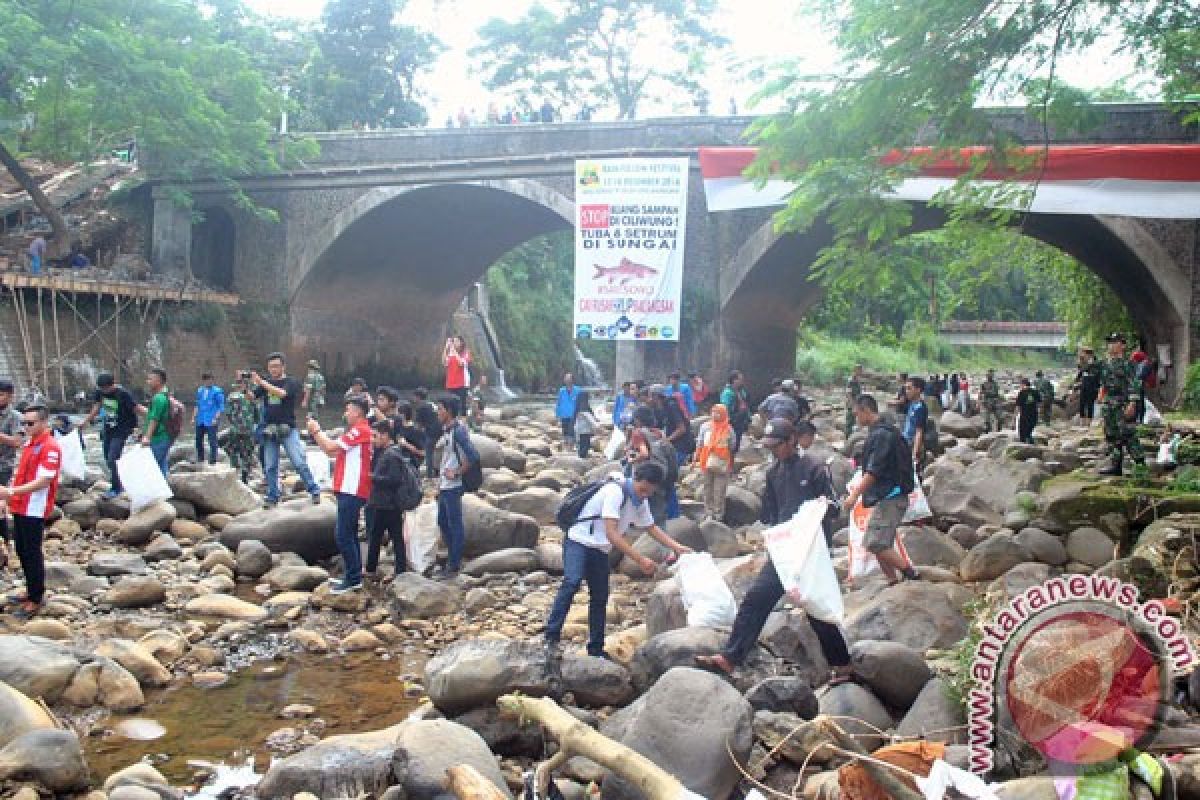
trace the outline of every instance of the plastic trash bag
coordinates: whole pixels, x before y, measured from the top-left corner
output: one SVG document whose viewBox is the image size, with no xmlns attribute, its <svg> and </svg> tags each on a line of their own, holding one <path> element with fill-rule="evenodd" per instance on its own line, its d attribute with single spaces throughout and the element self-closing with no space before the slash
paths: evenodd
<svg viewBox="0 0 1200 800">
<path fill-rule="evenodd" d="M 131 514 L 157 502 L 171 498 L 173 494 L 150 448 L 145 446 L 136 446 L 126 450 L 116 464 L 121 483 L 130 500 Z"/>
<path fill-rule="evenodd" d="M 626 443 L 626 438 L 622 429 L 615 427 L 611 436 L 604 450 L 604 456 L 609 461 L 616 461 L 621 453 Z"/>
<path fill-rule="evenodd" d="M 422 574 L 435 564 L 440 538 L 440 533 L 437 523 L 437 503 L 427 503 L 420 506 L 414 511 L 405 514 L 404 531 L 405 546 L 409 567 L 418 574 Z"/>
<path fill-rule="evenodd" d="M 676 570 L 676 579 L 680 589 L 682 602 L 687 612 L 687 626 L 726 627 L 732 625 L 737 611 L 735 598 L 725 582 L 711 555 L 707 553 L 689 553 L 679 557 Z"/>
<path fill-rule="evenodd" d="M 314 481 L 322 490 L 332 489 L 330 459 L 324 452 L 315 450 L 306 450 L 305 459 Z"/>
<path fill-rule="evenodd" d="M 822 522 L 828 507 L 828 500 L 820 498 L 804 503 L 792 519 L 765 531 L 763 535 L 767 550 L 787 595 L 810 615 L 829 623 L 840 624 L 844 616 L 844 608 L 839 584 L 833 568 L 823 531 Z"/>
<path fill-rule="evenodd" d="M 86 476 L 86 462 L 84 449 L 79 433 L 75 431 L 70 431 L 64 434 L 55 433 L 55 437 L 59 445 L 62 457 L 61 466 L 61 475 L 64 480 L 84 480 Z"/>
<path fill-rule="evenodd" d="M 1146 398 L 1145 403 L 1145 411 L 1143 417 L 1143 423 L 1148 426 L 1159 427 L 1166 425 L 1165 420 L 1162 414 L 1150 400 Z"/>
<path fill-rule="evenodd" d="M 850 516 L 848 547 L 848 571 L 847 579 L 850 584 L 883 570 L 876 555 L 865 548 L 864 540 L 871 509 L 865 508 L 860 498 Z M 908 566 L 913 566 L 905 548 L 902 533 L 896 532 L 895 547 Z"/>
</svg>

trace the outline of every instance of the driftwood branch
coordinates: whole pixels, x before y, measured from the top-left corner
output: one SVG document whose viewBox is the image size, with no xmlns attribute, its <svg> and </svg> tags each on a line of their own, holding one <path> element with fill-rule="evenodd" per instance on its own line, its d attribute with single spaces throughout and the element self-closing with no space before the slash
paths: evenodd
<svg viewBox="0 0 1200 800">
<path fill-rule="evenodd" d="M 923 796 L 912 788 L 896 775 L 894 769 L 872 758 L 852 737 L 848 735 L 830 718 L 820 717 L 816 721 L 829 738 L 848 756 L 861 756 L 857 760 L 872 779 L 894 800 L 923 800 Z"/>
<path fill-rule="evenodd" d="M 588 759 L 629 781 L 649 800 L 681 800 L 686 789 L 676 778 L 637 752 L 604 736 L 578 720 L 549 699 L 509 694 L 498 698 L 497 705 L 504 714 L 534 721 L 543 727 L 559 744 L 563 757 L 580 756 Z"/>
<path fill-rule="evenodd" d="M 485 777 L 472 766 L 465 764 L 460 764 L 447 769 L 444 783 L 447 790 L 460 800 L 509 800 L 506 796 L 492 781 Z"/>
</svg>

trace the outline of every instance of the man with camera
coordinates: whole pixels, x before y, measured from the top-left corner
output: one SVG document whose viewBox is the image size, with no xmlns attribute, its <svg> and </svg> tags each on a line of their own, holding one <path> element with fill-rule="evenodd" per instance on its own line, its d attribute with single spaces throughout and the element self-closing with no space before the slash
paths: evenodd
<svg viewBox="0 0 1200 800">
<path fill-rule="evenodd" d="M 267 486 L 266 506 L 271 508 L 278 503 L 281 494 L 279 476 L 280 448 L 284 448 L 291 463 L 305 484 L 314 504 L 320 503 L 320 489 L 314 480 L 307 464 L 295 416 L 297 402 L 301 399 L 303 389 L 299 381 L 286 375 L 284 355 L 276 351 L 267 357 L 268 378 L 264 378 L 256 372 L 251 372 L 250 381 L 255 385 L 254 396 L 263 403 L 263 465 Z"/>
</svg>

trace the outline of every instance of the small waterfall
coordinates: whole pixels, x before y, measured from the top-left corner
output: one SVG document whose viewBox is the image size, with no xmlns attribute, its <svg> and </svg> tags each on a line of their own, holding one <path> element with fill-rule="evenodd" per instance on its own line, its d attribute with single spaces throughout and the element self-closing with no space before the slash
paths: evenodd
<svg viewBox="0 0 1200 800">
<path fill-rule="evenodd" d="M 506 402 L 516 398 L 517 394 L 506 385 L 505 370 L 497 367 L 493 371 L 494 379 L 490 387 L 493 394 L 499 402 Z"/>
<path fill-rule="evenodd" d="M 596 389 L 609 389 L 610 387 L 597 364 L 583 353 L 577 345 L 574 347 L 576 382 L 581 388 Z"/>
</svg>

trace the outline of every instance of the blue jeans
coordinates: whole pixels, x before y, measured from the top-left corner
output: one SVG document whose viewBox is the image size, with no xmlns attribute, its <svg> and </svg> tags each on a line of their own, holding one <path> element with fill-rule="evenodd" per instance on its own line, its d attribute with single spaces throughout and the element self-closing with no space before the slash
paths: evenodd
<svg viewBox="0 0 1200 800">
<path fill-rule="evenodd" d="M 319 495 L 320 488 L 313 479 L 305 458 L 305 453 L 298 430 L 293 428 L 282 443 L 267 437 L 263 443 L 262 459 L 267 486 L 267 501 L 277 501 L 281 493 L 279 479 L 280 447 L 285 451 L 291 463 L 305 484 L 309 493 L 313 495 Z"/>
<path fill-rule="evenodd" d="M 547 621 L 545 638 L 548 643 L 557 643 L 574 597 L 583 582 L 587 582 L 589 594 L 587 651 L 589 655 L 600 656 L 604 651 L 606 608 L 609 595 L 609 579 L 610 573 L 609 554 L 601 550 L 586 546 L 569 538 L 563 540 L 563 554 L 564 576 Z"/>
<path fill-rule="evenodd" d="M 210 451 L 208 463 L 215 464 L 217 459 L 218 451 L 217 425 L 203 425 L 197 424 L 195 430 L 195 443 L 197 463 L 205 462 L 205 440 L 207 439 Z"/>
<path fill-rule="evenodd" d="M 447 569 L 457 571 L 461 565 L 465 541 L 465 532 L 462 508 L 463 488 L 440 489 L 437 498 L 437 523 L 448 551 Z"/>
<path fill-rule="evenodd" d="M 366 503 L 364 499 L 354 495 L 339 492 L 335 494 L 337 508 L 335 541 L 344 563 L 344 575 L 343 580 L 345 585 L 353 585 L 362 583 L 362 570 L 361 553 L 358 537 L 358 527 L 360 513 Z"/>
<path fill-rule="evenodd" d="M 169 468 L 168 458 L 172 442 L 169 438 L 156 442 L 151 441 L 150 448 L 164 476 L 168 476 Z"/>
<path fill-rule="evenodd" d="M 30 274 L 35 275 L 40 275 L 42 266 L 42 256 L 30 255 Z"/>
<path fill-rule="evenodd" d="M 122 492 L 122 486 L 116 465 L 122 454 L 128 434 L 102 434 L 102 450 L 105 463 L 110 475 L 111 490 L 115 493 Z"/>
</svg>

